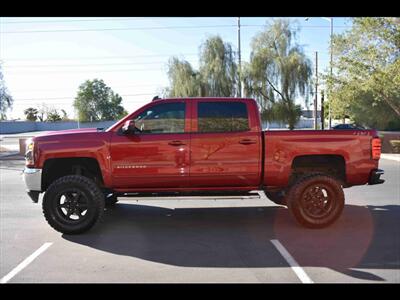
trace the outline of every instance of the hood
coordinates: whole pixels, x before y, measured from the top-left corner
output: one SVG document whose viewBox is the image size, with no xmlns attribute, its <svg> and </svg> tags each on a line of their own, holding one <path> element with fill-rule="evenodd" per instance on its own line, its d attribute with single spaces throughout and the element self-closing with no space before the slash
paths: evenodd
<svg viewBox="0 0 400 300">
<path fill-rule="evenodd" d="M 72 135 L 84 133 L 89 133 L 102 132 L 95 128 L 83 128 L 81 129 L 70 129 L 66 130 L 50 131 L 46 131 L 36 136 L 35 139 L 44 137 L 53 136 L 58 135 L 56 136 L 65 135 Z"/>
<path fill-rule="evenodd" d="M 64 134 L 83 133 L 96 132 L 98 131 L 97 128 L 82 128 L 78 129 L 71 129 L 63 130 L 49 131 L 45 131 L 35 137 L 37 137 L 52 135 Z"/>
</svg>

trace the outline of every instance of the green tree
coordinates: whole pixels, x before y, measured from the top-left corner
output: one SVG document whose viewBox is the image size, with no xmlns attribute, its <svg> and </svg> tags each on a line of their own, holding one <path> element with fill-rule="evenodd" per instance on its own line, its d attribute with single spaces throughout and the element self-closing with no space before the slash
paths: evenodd
<svg viewBox="0 0 400 300">
<path fill-rule="evenodd" d="M 312 70 L 311 63 L 304 53 L 302 47 L 295 42 L 295 39 L 298 29 L 294 29 L 289 21 L 285 20 L 276 20 L 263 31 L 256 35 L 252 40 L 250 62 L 244 65 L 243 76 L 245 95 L 253 97 L 259 102 L 261 109 L 261 115 L 263 120 L 272 121 L 283 121 L 288 123 L 290 129 L 294 129 L 295 124 L 297 123 L 301 114 L 301 106 L 295 104 L 296 97 L 302 96 L 308 104 L 308 98 L 311 93 L 311 84 Z"/>
<path fill-rule="evenodd" d="M 180 60 L 176 57 L 172 57 L 168 63 L 168 75 L 170 83 L 170 87 L 163 92 L 169 97 L 192 97 L 201 96 L 201 83 L 199 75 L 192 67 L 190 63 L 184 60 Z"/>
<path fill-rule="evenodd" d="M 230 43 L 224 43 L 222 39 L 218 36 L 214 36 L 207 39 L 200 47 L 200 66 L 199 70 L 195 70 L 189 62 L 173 57 L 169 60 L 168 67 L 168 75 L 170 83 L 170 87 L 164 90 L 164 95 L 171 97 L 187 97 L 206 96 L 227 97 L 236 95 L 237 75 L 237 66 L 235 62 L 234 52 Z"/>
<path fill-rule="evenodd" d="M 115 94 L 111 91 L 108 101 L 100 101 L 98 107 L 99 111 L 102 111 L 102 115 L 101 120 L 111 120 L 120 119 L 128 114 L 128 113 L 121 105 L 123 99 L 122 98 L 119 94 Z"/>
<path fill-rule="evenodd" d="M 24 110 L 24 114 L 26 115 L 26 119 L 29 121 L 33 121 L 33 122 L 37 120 L 38 118 L 38 110 L 35 108 L 30 107 Z"/>
<path fill-rule="evenodd" d="M 0 120 L 6 119 L 6 113 L 8 109 L 12 108 L 13 100 L 6 87 L 5 82 L 3 79 L 3 75 L 0 66 Z"/>
<path fill-rule="evenodd" d="M 73 105 L 78 112 L 79 121 L 98 121 L 119 119 L 127 114 L 122 105 L 121 106 L 122 99 L 119 95 L 114 93 L 111 88 L 106 85 L 103 80 L 96 79 L 85 81 L 79 88 L 78 92 Z"/>
<path fill-rule="evenodd" d="M 236 96 L 238 79 L 237 76 L 237 66 L 235 59 L 234 51 L 229 43 L 224 43 L 221 37 L 217 36 L 214 36 L 207 39 L 200 47 L 200 78 L 204 88 L 204 96 L 225 97 L 231 97 Z"/>
<path fill-rule="evenodd" d="M 70 121 L 69 116 L 68 118 L 67 112 L 63 109 L 61 109 L 62 117 L 62 121 Z"/>
<path fill-rule="evenodd" d="M 334 53 L 334 62 L 335 72 L 332 77 L 326 75 L 326 78 L 331 95 L 328 99 L 331 103 L 332 117 L 342 118 L 347 114 L 354 122 L 380 129 L 400 128 L 400 19 L 388 17 L 369 17 L 367 18 L 353 18 L 353 24 L 350 30 L 335 36 L 333 45 Z"/>
<path fill-rule="evenodd" d="M 49 122 L 54 122 L 61 121 L 62 119 L 60 115 L 56 109 L 50 109 L 47 114 L 47 116 L 46 121 Z"/>
</svg>

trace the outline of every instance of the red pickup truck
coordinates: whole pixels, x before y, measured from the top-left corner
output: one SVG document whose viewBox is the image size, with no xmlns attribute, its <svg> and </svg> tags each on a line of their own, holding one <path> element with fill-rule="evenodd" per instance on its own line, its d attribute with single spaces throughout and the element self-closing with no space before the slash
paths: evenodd
<svg viewBox="0 0 400 300">
<path fill-rule="evenodd" d="M 39 193 L 45 192 L 42 203 L 45 218 L 52 227 L 61 232 L 71 234 L 84 232 L 96 224 L 103 212 L 105 205 L 113 205 L 119 196 L 171 195 L 243 195 L 255 190 L 263 192 L 275 203 L 287 206 L 297 221 L 304 226 L 312 228 L 321 228 L 333 223 L 340 215 L 344 206 L 343 188 L 358 185 L 384 183 L 380 177 L 384 172 L 378 168 L 381 149 L 381 142 L 375 130 L 296 130 L 262 131 L 259 110 L 255 100 L 243 98 L 177 98 L 155 100 L 134 112 L 107 129 L 82 129 L 58 131 L 35 137 L 27 143 L 26 166 L 23 175 L 29 195 L 34 202 L 38 202 Z"/>
</svg>

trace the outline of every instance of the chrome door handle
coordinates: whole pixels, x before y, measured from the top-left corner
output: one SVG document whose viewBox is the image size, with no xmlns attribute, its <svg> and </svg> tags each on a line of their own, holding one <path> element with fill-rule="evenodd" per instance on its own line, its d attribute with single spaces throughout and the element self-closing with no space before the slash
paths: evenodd
<svg viewBox="0 0 400 300">
<path fill-rule="evenodd" d="M 241 144 L 247 145 L 252 144 L 256 144 L 256 142 L 257 141 L 248 139 L 244 139 L 238 142 Z"/>
</svg>

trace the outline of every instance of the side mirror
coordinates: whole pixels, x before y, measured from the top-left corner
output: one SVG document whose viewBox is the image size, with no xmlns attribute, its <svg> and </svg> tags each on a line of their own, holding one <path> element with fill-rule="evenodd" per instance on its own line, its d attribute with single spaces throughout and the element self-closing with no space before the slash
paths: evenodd
<svg viewBox="0 0 400 300">
<path fill-rule="evenodd" d="M 134 133 L 135 129 L 135 122 L 132 120 L 127 120 L 124 124 L 122 128 L 122 132 L 125 134 Z"/>
</svg>

